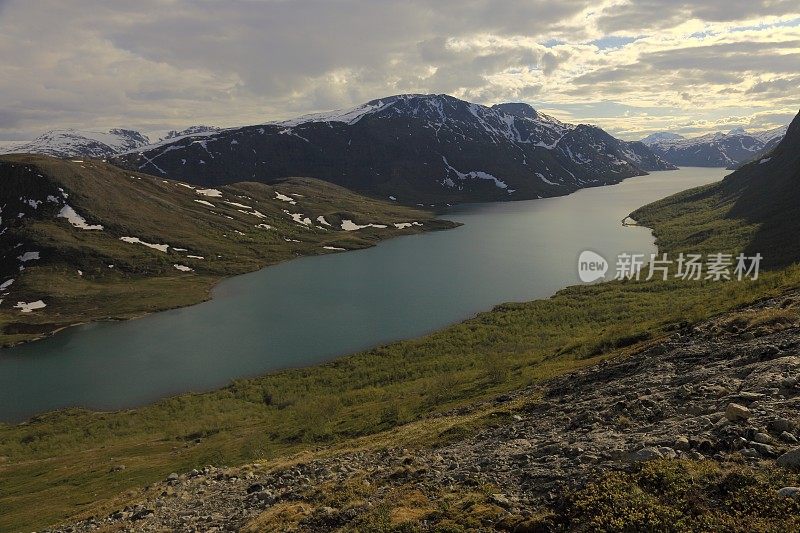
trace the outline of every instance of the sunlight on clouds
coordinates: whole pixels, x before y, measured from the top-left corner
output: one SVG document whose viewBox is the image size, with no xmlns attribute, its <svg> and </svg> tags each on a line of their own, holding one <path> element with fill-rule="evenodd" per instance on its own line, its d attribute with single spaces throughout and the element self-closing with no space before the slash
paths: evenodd
<svg viewBox="0 0 800 533">
<path fill-rule="evenodd" d="M 199 123 L 233 126 L 286 118 L 303 113 L 345 107 L 398 92 L 447 93 L 482 103 L 522 100 L 564 120 L 596 123 L 627 139 L 662 129 L 699 134 L 739 125 L 763 129 L 787 123 L 799 107 L 800 4 L 781 0 L 678 2 L 667 0 L 585 0 L 508 2 L 439 0 L 412 0 L 409 4 L 375 3 L 370 0 L 267 2 L 192 3 L 185 0 L 144 0 L 136 9 L 94 0 L 82 0 L 67 7 L 57 2 L 9 2 L 0 16 L 0 90 L 5 96 L 0 108 L 0 139 L 26 139 L 53 127 L 131 127 L 145 131 L 180 128 Z"/>
</svg>

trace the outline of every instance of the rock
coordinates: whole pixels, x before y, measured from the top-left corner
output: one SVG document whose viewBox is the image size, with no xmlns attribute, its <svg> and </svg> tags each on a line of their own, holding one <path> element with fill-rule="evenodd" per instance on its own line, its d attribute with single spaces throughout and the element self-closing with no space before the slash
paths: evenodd
<svg viewBox="0 0 800 533">
<path fill-rule="evenodd" d="M 659 447 L 658 450 L 660 454 L 661 454 L 663 458 L 672 459 L 676 458 L 677 456 L 675 450 L 669 447 Z"/>
<path fill-rule="evenodd" d="M 800 448 L 795 448 L 779 456 L 776 463 L 780 466 L 791 469 L 800 469 Z"/>
<path fill-rule="evenodd" d="M 633 456 L 633 460 L 637 462 L 641 461 L 645 461 L 663 458 L 663 455 L 659 449 L 654 447 L 648 447 L 637 451 Z"/>
<path fill-rule="evenodd" d="M 741 450 L 740 451 L 740 452 L 743 456 L 757 459 L 761 458 L 761 455 L 753 448 L 745 448 Z"/>
<path fill-rule="evenodd" d="M 733 422 L 741 420 L 745 420 L 749 419 L 752 415 L 751 411 L 746 407 L 739 404 L 733 403 L 729 403 L 725 411 L 725 416 L 728 420 Z"/>
<path fill-rule="evenodd" d="M 247 495 L 248 494 L 252 494 L 254 493 L 263 491 L 266 487 L 260 483 L 254 483 L 249 486 L 246 490 Z"/>
<path fill-rule="evenodd" d="M 688 438 L 684 436 L 680 436 L 675 439 L 673 445 L 674 449 L 682 451 L 687 451 L 690 447 L 690 443 Z"/>
<path fill-rule="evenodd" d="M 179 476 L 178 474 L 173 472 L 167 476 L 166 481 L 170 482 L 174 482 L 179 480 Z"/>
<path fill-rule="evenodd" d="M 751 443 L 752 448 L 756 450 L 760 455 L 767 457 L 774 457 L 776 454 L 773 447 L 769 445 L 756 442 Z"/>
<path fill-rule="evenodd" d="M 137 521 L 145 518 L 150 515 L 154 514 L 154 510 L 146 508 L 134 512 L 130 517 L 130 521 Z"/>
<path fill-rule="evenodd" d="M 120 464 L 116 465 L 113 465 L 110 470 L 111 473 L 114 473 L 124 471 L 126 467 L 124 464 Z"/>
<path fill-rule="evenodd" d="M 799 441 L 798 440 L 793 434 L 788 432 L 789 431 L 785 431 L 781 433 L 780 438 L 786 442 L 792 443 L 796 443 Z"/>
<path fill-rule="evenodd" d="M 800 487 L 793 487 L 783 487 L 777 491 L 779 496 L 785 497 L 796 498 L 800 497 Z"/>
<path fill-rule="evenodd" d="M 512 505 L 509 499 L 505 495 L 501 494 L 492 494 L 490 501 L 495 504 L 506 509 L 511 507 Z"/>
<path fill-rule="evenodd" d="M 772 442 L 772 438 L 767 434 L 760 432 L 759 432 L 754 435 L 753 440 L 758 443 L 767 444 L 771 443 Z"/>
<path fill-rule="evenodd" d="M 785 418 L 778 418 L 770 422 L 769 427 L 772 431 L 780 433 L 784 432 L 788 432 L 792 431 L 795 425 L 793 421 Z"/>
<path fill-rule="evenodd" d="M 740 392 L 737 396 L 743 400 L 748 401 L 754 401 L 763 398 L 764 394 L 760 393 L 750 392 Z"/>
</svg>

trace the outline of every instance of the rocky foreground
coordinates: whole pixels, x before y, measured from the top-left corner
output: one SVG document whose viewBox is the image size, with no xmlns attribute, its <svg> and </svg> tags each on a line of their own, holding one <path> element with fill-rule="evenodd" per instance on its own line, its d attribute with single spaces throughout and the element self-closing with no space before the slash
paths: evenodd
<svg viewBox="0 0 800 533">
<path fill-rule="evenodd" d="M 696 326 L 680 328 L 628 355 L 443 416 L 480 422 L 471 430 L 445 432 L 435 444 L 412 450 L 364 445 L 356 451 L 320 455 L 281 465 L 255 464 L 234 468 L 208 468 L 171 476 L 134 496 L 126 508 L 51 531 L 127 530 L 132 531 L 190 531 L 283 530 L 324 531 L 340 529 L 374 530 L 409 522 L 422 529 L 434 529 L 449 520 L 448 524 L 468 523 L 488 530 L 539 531 L 558 529 L 558 524 L 539 519 L 552 511 L 565 487 L 579 487 L 610 473 L 633 472 L 648 464 L 710 463 L 761 472 L 776 472 L 765 496 L 753 491 L 752 501 L 764 506 L 763 514 L 780 513 L 783 525 L 800 518 L 800 443 L 800 322 L 800 292 L 772 299 Z M 734 506 L 734 515 L 761 512 L 722 497 L 720 505 Z"/>
</svg>

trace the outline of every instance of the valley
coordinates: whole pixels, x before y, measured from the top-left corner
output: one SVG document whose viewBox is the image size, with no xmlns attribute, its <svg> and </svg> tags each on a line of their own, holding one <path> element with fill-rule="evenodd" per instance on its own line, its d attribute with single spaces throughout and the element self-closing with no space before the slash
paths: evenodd
<svg viewBox="0 0 800 533">
<path fill-rule="evenodd" d="M 721 170 L 686 169 L 631 178 L 618 185 L 583 190 L 564 197 L 530 201 L 462 205 L 445 211 L 440 217 L 461 224 L 457 229 L 394 239 L 364 250 L 300 258 L 220 282 L 213 290 L 210 302 L 123 322 L 115 321 L 79 326 L 40 341 L 0 351 L 0 421 L 18 421 L 50 410 L 78 406 L 101 410 L 134 407 L 182 392 L 208 390 L 228 384 L 232 380 L 287 368 L 316 364 L 391 341 L 413 338 L 468 318 L 502 303 L 543 298 L 578 282 L 575 260 L 583 249 L 591 248 L 611 259 L 621 252 L 655 253 L 649 229 L 619 224 L 623 215 L 643 204 L 684 189 L 717 181 L 724 175 Z M 158 258 L 166 254 L 137 244 L 120 244 Z M 199 272 L 176 273 L 175 291 Z M 49 308 L 25 313 L 12 309 L 16 316 L 31 319 Z M 379 235 L 388 229 L 368 228 L 346 234 L 374 231 Z M 147 237 L 145 241 L 160 243 L 174 241 Z M 222 206 L 220 198 L 204 197 Z M 206 264 L 197 259 L 190 265 Z"/>
<path fill-rule="evenodd" d="M 0 533 L 798 533 L 800 527 L 800 3 L 795 0 L 571 0 L 443 1 L 282 0 L 99 2 L 95 0 L 0 0 L 0 469 Z"/>
</svg>

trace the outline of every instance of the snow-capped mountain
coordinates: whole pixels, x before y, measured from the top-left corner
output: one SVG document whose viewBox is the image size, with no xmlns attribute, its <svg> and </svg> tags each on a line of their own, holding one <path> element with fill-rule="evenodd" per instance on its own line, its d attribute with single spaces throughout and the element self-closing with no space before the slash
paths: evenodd
<svg viewBox="0 0 800 533">
<path fill-rule="evenodd" d="M 670 163 L 680 166 L 698 166 L 734 168 L 758 157 L 775 147 L 785 135 L 787 127 L 755 132 L 749 132 L 739 126 L 728 133 L 719 132 L 692 138 L 685 138 L 679 135 L 663 132 L 650 135 L 642 140 L 654 152 Z"/>
<path fill-rule="evenodd" d="M 611 183 L 652 170 L 673 168 L 642 144 L 620 141 L 595 126 L 565 124 L 524 104 L 502 104 L 492 107 L 473 104 L 450 96 L 408 94 L 375 100 L 351 109 L 307 115 L 290 120 L 187 136 L 153 147 L 120 155 L 114 160 L 120 165 L 157 175 L 209 186 L 245 180 L 268 182 L 291 176 L 317 177 L 368 194 L 407 203 L 422 203 L 533 198 L 566 194 L 580 188 Z"/>
<path fill-rule="evenodd" d="M 652 134 L 651 134 L 641 140 L 642 143 L 649 145 L 660 142 L 665 141 L 669 141 L 682 140 L 686 138 L 681 135 L 669 132 L 657 132 Z"/>
<path fill-rule="evenodd" d="M 70 129 L 60 129 L 46 132 L 32 141 L 5 148 L 4 153 L 30 153 L 43 154 L 62 158 L 79 157 L 106 158 L 125 151 L 140 148 L 150 143 L 149 139 L 137 131 L 122 129 L 113 129 L 107 132 L 100 132 Z"/>
<path fill-rule="evenodd" d="M 195 125 L 183 130 L 178 131 L 176 130 L 171 130 L 160 140 L 169 140 L 190 135 L 194 135 L 202 133 L 211 132 L 216 132 L 221 130 L 221 128 L 211 126 L 201 125 Z"/>
</svg>

